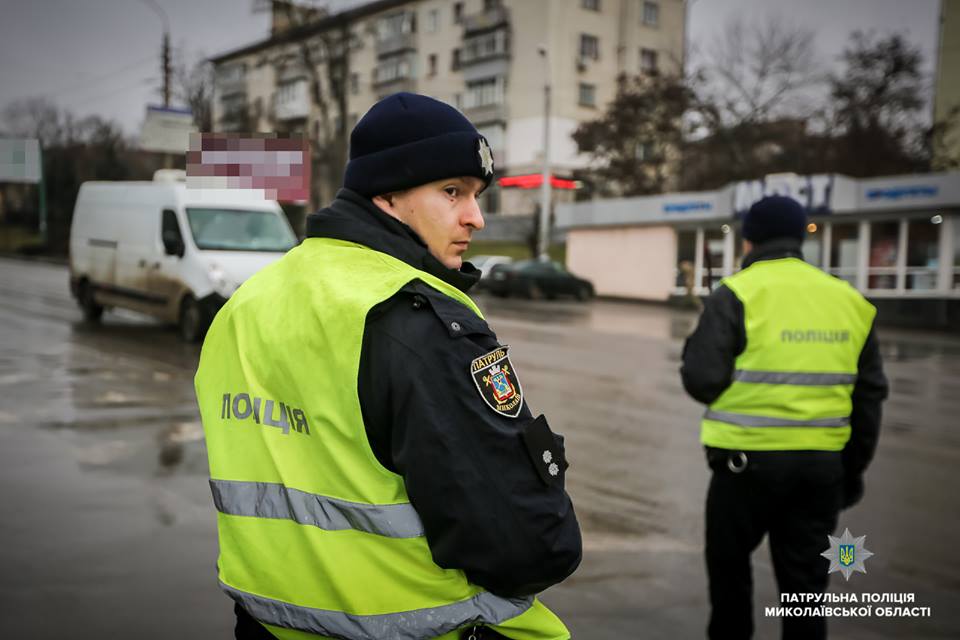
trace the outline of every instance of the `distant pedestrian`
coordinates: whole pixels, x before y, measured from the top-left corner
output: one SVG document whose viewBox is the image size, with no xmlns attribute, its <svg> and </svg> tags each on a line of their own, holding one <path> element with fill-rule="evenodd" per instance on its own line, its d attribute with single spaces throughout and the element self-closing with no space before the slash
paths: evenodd
<svg viewBox="0 0 960 640">
<path fill-rule="evenodd" d="M 742 271 L 725 279 L 707 300 L 699 324 L 685 344 L 681 374 L 687 393 L 708 406 L 701 423 L 701 438 L 712 474 L 706 505 L 706 556 L 711 607 L 708 637 L 736 640 L 753 636 L 751 553 L 767 534 L 780 593 L 822 593 L 827 586 L 829 562 L 820 555 L 836 527 L 839 511 L 858 502 L 863 494 L 863 474 L 875 451 L 887 387 L 874 328 L 876 309 L 844 281 L 832 277 L 803 261 L 801 246 L 807 224 L 805 209 L 791 198 L 771 196 L 753 205 L 743 222 L 744 256 Z M 815 640 L 826 637 L 826 621 L 823 617 L 783 618 L 782 638 Z"/>
</svg>

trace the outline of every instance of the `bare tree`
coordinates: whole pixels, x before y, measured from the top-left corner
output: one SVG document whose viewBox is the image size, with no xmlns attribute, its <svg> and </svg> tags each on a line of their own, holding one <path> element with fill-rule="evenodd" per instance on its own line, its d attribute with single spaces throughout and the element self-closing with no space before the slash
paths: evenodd
<svg viewBox="0 0 960 640">
<path fill-rule="evenodd" d="M 173 70 L 174 98 L 191 109 L 195 126 L 202 132 L 208 132 L 212 130 L 212 100 L 214 85 L 213 66 L 205 56 L 201 53 L 195 58 L 189 61 L 185 55 L 179 55 Z"/>
<path fill-rule="evenodd" d="M 308 94 L 311 105 L 308 127 L 304 134 L 310 138 L 312 145 L 311 159 L 312 163 L 311 205 L 317 205 L 332 199 L 340 182 L 347 157 L 347 109 L 347 83 L 350 72 L 350 52 L 354 45 L 349 22 L 342 14 L 331 15 L 328 9 L 330 2 L 296 3 L 286 0 L 274 0 L 271 7 L 275 14 L 274 23 L 276 28 L 278 11 L 295 55 L 296 63 L 308 79 Z M 315 136 L 309 130 L 310 121 L 316 122 Z"/>
<path fill-rule="evenodd" d="M 727 23 L 725 29 L 707 50 L 705 58 L 697 67 L 704 81 L 703 97 L 717 107 L 718 124 L 728 127 L 775 118 L 803 116 L 809 113 L 809 90 L 825 81 L 814 52 L 814 31 L 805 28 L 788 26 L 781 18 L 774 16 L 761 21 L 747 22 L 741 15 Z"/>
<path fill-rule="evenodd" d="M 773 171 L 800 171 L 806 168 L 809 154 L 803 146 L 810 120 L 819 113 L 816 107 L 824 91 L 818 91 L 825 79 L 814 51 L 814 33 L 808 29 L 790 26 L 777 16 L 748 22 L 741 16 L 731 20 L 720 35 L 703 51 L 694 52 L 694 72 L 688 80 L 697 97 L 687 119 L 693 132 L 686 145 L 682 184 L 684 188 L 716 188 L 730 181 L 751 178 Z"/>
<path fill-rule="evenodd" d="M 62 113 L 55 103 L 44 97 L 30 97 L 13 101 L 5 105 L 0 116 L 0 127 L 7 135 L 39 139 L 42 147 L 46 147 L 60 144 L 67 135 L 67 126 L 65 121 L 70 119 L 68 115 Z"/>
<path fill-rule="evenodd" d="M 880 38 L 871 33 L 854 32 L 842 56 L 844 67 L 842 74 L 833 74 L 830 78 L 834 147 L 831 159 L 834 170 L 854 176 L 885 175 L 929 170 L 935 146 L 955 124 L 955 114 L 947 114 L 947 119 L 930 127 L 927 122 L 929 88 L 923 70 L 923 57 L 920 49 L 899 33 Z"/>
<path fill-rule="evenodd" d="M 632 77 L 625 75 L 619 76 L 616 96 L 597 120 L 583 122 L 571 135 L 580 152 L 590 154 L 593 164 L 589 172 L 589 181 L 597 185 L 596 192 L 606 196 L 631 196 L 665 192 L 676 167 L 675 157 L 684 135 L 684 123 L 682 115 L 694 106 L 694 95 L 683 79 L 673 76 L 656 74 L 651 76 Z"/>
</svg>

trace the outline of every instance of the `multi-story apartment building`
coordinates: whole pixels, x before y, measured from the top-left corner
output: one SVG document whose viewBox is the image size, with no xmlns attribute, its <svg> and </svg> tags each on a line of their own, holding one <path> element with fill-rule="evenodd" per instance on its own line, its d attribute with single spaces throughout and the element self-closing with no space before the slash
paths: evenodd
<svg viewBox="0 0 960 640">
<path fill-rule="evenodd" d="M 960 0 L 942 0 L 940 11 L 940 28 L 935 89 L 934 112 L 934 120 L 939 123 L 952 118 L 955 124 L 946 137 L 941 148 L 936 149 L 935 163 L 944 167 L 949 166 L 950 161 L 960 158 L 960 117 L 954 113 L 960 108 Z"/>
<path fill-rule="evenodd" d="M 399 91 L 412 91 L 432 96 L 457 106 L 490 141 L 494 153 L 498 178 L 541 173 L 543 160 L 546 82 L 551 88 L 549 164 L 553 173 L 562 178 L 587 165 L 589 159 L 578 153 L 570 134 L 583 122 L 597 118 L 615 94 L 617 75 L 680 71 L 684 42 L 685 0 L 383 0 L 362 4 L 337 14 L 308 13 L 276 0 L 272 2 L 273 28 L 269 38 L 215 58 L 214 124 L 217 130 L 294 132 L 309 136 L 316 148 L 327 150 L 332 170 L 316 178 L 333 182 L 342 169 L 351 127 L 378 98 Z M 538 201 L 538 190 L 495 186 L 486 193 L 485 212 L 514 214 L 532 213 Z M 572 193 L 556 192 L 555 200 L 572 200 Z M 335 183 L 324 187 L 320 199 L 331 194 Z"/>
</svg>

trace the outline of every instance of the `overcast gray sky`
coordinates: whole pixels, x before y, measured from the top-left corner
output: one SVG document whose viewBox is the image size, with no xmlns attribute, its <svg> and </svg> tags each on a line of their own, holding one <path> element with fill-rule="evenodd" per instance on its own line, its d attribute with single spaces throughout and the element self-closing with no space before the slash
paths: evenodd
<svg viewBox="0 0 960 640">
<path fill-rule="evenodd" d="M 95 114 L 116 120 L 131 135 L 138 133 L 146 105 L 159 103 L 159 56 L 162 28 L 161 18 L 143 0 L 0 0 L 0 107 L 14 99 L 44 95 L 79 116 Z M 825 63 L 835 62 L 852 30 L 859 29 L 881 33 L 902 32 L 924 52 L 928 70 L 932 71 L 938 34 L 939 0 L 695 0 L 691 6 L 691 45 L 703 45 L 715 38 L 727 19 L 740 13 L 750 18 L 778 14 L 787 22 L 815 29 L 817 47 Z M 252 12 L 254 0 L 156 0 L 169 16 L 172 46 L 187 59 L 224 52 L 266 37 L 269 29 L 269 14 Z"/>
</svg>

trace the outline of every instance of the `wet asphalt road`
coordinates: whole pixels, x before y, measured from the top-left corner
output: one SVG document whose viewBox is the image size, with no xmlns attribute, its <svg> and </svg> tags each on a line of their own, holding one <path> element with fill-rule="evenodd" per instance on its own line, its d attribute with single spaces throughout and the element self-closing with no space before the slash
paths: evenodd
<svg viewBox="0 0 960 640">
<path fill-rule="evenodd" d="M 191 385 L 199 347 L 181 344 L 172 329 L 130 313 L 106 313 L 102 326 L 86 326 L 68 293 L 65 267 L 0 259 L 0 638 L 231 638 L 231 603 L 217 590 L 215 520 L 207 482 L 206 458 Z M 696 319 L 693 314 L 637 304 L 504 301 L 478 297 L 501 341 L 507 344 L 533 411 L 546 413 L 553 429 L 566 435 L 571 465 L 567 478 L 584 531 L 585 558 L 577 574 L 542 597 L 566 620 L 577 638 L 702 638 L 707 614 L 705 577 L 702 560 L 702 509 L 708 476 L 697 441 L 698 406 L 684 396 L 677 373 L 682 341 Z M 960 337 L 914 332 L 881 331 L 891 388 L 878 455 L 868 474 L 865 501 L 841 516 L 840 527 L 866 537 L 868 575 L 832 576 L 833 592 L 914 592 L 918 606 L 932 606 L 932 618 L 833 620 L 832 638 L 960 638 L 960 500 Z M 778 622 L 763 617 L 763 607 L 778 604 L 767 550 L 754 555 L 758 638 L 777 637 Z"/>
</svg>

